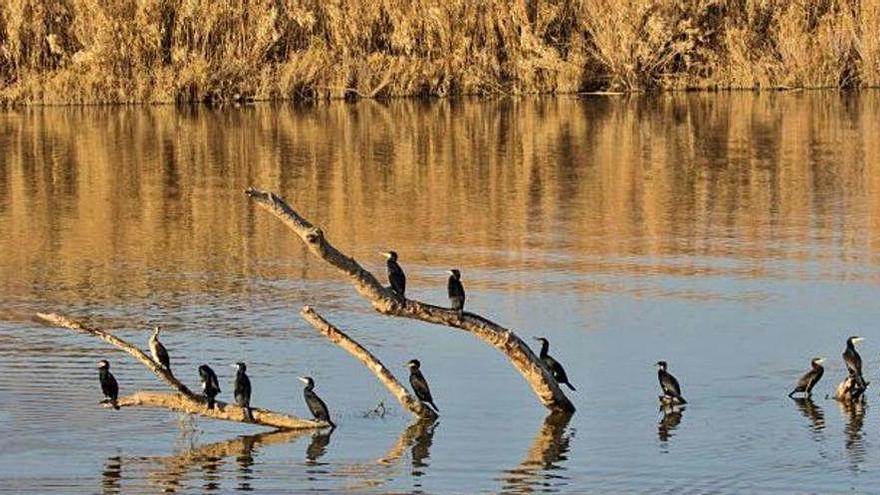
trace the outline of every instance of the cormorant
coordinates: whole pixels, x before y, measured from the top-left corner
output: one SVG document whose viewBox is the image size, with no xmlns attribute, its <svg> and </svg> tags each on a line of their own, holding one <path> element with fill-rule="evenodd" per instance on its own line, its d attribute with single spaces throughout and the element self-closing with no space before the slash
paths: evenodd
<svg viewBox="0 0 880 495">
<path fill-rule="evenodd" d="M 387 258 L 386 264 L 389 284 L 393 292 L 394 292 L 402 298 L 405 297 L 406 279 L 405 273 L 397 262 L 398 254 L 394 251 L 380 253 Z"/>
<path fill-rule="evenodd" d="M 215 405 L 215 398 L 221 391 L 217 377 L 212 368 L 205 364 L 198 367 L 199 376 L 200 374 L 203 392 L 207 400 L 207 405 L 209 409 L 213 409 Z"/>
<path fill-rule="evenodd" d="M 117 403 L 118 397 L 118 384 L 114 376 L 110 371 L 110 363 L 106 360 L 102 360 L 98 362 L 99 376 L 99 380 L 103 394 L 109 399 L 115 410 L 119 410 L 120 408 Z"/>
<path fill-rule="evenodd" d="M 688 402 L 682 397 L 680 386 L 676 378 L 672 374 L 667 371 L 667 363 L 664 361 L 659 361 L 655 364 L 658 366 L 658 378 L 660 385 L 665 397 L 679 404 L 685 404 Z"/>
<path fill-rule="evenodd" d="M 539 357 L 552 373 L 554 378 L 558 383 L 567 385 L 573 392 L 577 389 L 569 382 L 563 366 L 548 354 L 549 347 L 549 343 L 547 339 L 542 337 L 534 337 L 534 339 L 541 342 L 542 344 Z"/>
<path fill-rule="evenodd" d="M 153 359 L 163 367 L 170 372 L 170 360 L 169 355 L 164 345 L 158 340 L 158 336 L 161 330 L 161 326 L 155 326 L 154 332 L 149 341 L 149 346 Z"/>
<path fill-rule="evenodd" d="M 420 401 L 429 405 L 437 412 L 439 412 L 439 408 L 435 405 L 427 382 L 420 370 L 420 361 L 416 359 L 413 359 L 406 363 L 406 365 L 410 370 L 410 383 L 414 392 Z"/>
<path fill-rule="evenodd" d="M 867 386 L 862 374 L 862 360 L 854 345 L 864 339 L 857 336 L 852 336 L 847 339 L 846 349 L 843 354 L 843 357 L 850 377 L 853 377 L 859 387 L 863 389 Z"/>
<path fill-rule="evenodd" d="M 456 269 L 452 269 L 447 272 L 450 274 L 448 281 L 447 291 L 452 309 L 463 312 L 463 309 L 465 301 L 465 292 L 462 284 L 460 280 L 461 276 L 460 271 Z"/>
<path fill-rule="evenodd" d="M 804 392 L 806 397 L 810 397 L 812 389 L 821 379 L 824 373 L 824 369 L 821 364 L 824 360 L 824 358 L 816 357 L 811 360 L 811 370 L 804 374 L 799 380 L 796 387 L 788 396 L 792 398 L 795 393 Z"/>
<path fill-rule="evenodd" d="M 250 406 L 251 390 L 251 384 L 246 372 L 246 365 L 242 362 L 238 362 L 233 366 L 237 369 L 234 385 L 234 396 L 236 403 L 244 409 L 246 420 L 250 422 L 254 421 Z"/>
<path fill-rule="evenodd" d="M 316 420 L 326 421 L 332 428 L 336 426 L 330 418 L 329 411 L 325 403 L 314 391 L 314 380 L 310 377 L 298 377 L 299 380 L 306 384 L 303 393 L 305 401 L 311 413 Z"/>
</svg>

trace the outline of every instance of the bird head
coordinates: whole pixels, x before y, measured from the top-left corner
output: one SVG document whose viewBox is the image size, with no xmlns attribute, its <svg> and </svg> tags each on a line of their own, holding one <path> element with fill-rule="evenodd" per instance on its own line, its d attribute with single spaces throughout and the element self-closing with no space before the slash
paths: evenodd
<svg viewBox="0 0 880 495">
<path fill-rule="evenodd" d="M 546 338 L 542 337 L 534 336 L 533 339 L 542 343 L 548 342 L 548 340 Z"/>
<path fill-rule="evenodd" d="M 417 359 L 412 359 L 406 363 L 406 366 L 411 369 L 419 369 L 420 367 L 420 361 Z"/>
<path fill-rule="evenodd" d="M 825 360 L 825 358 L 823 357 L 814 357 L 812 360 L 812 364 L 818 365 L 822 364 Z"/>
<path fill-rule="evenodd" d="M 446 272 L 456 279 L 460 279 L 461 277 L 460 271 L 457 269 L 451 269 Z"/>
<path fill-rule="evenodd" d="M 850 336 L 848 340 L 849 343 L 854 344 L 858 343 L 864 340 L 864 338 L 857 336 Z"/>
<path fill-rule="evenodd" d="M 314 381 L 311 377 L 305 376 L 307 377 L 297 377 L 299 381 L 300 381 L 307 385 L 308 386 L 312 386 L 314 385 Z"/>
<path fill-rule="evenodd" d="M 380 254 L 390 260 L 395 261 L 398 259 L 398 254 L 394 251 L 389 251 L 385 252 L 381 252 Z"/>
<path fill-rule="evenodd" d="M 98 369 L 109 369 L 110 367 L 110 365 L 108 361 L 103 359 L 98 362 Z"/>
<path fill-rule="evenodd" d="M 656 364 L 660 369 L 665 370 L 666 370 L 667 366 L 667 362 L 665 361 L 658 361 Z"/>
<path fill-rule="evenodd" d="M 153 336 L 154 338 L 158 337 L 158 336 L 162 329 L 161 326 L 157 325 L 153 327 L 155 328 L 154 329 Z"/>
<path fill-rule="evenodd" d="M 232 367 L 236 369 L 237 371 L 242 372 L 246 371 L 246 364 L 243 362 L 237 362 L 232 365 Z"/>
</svg>

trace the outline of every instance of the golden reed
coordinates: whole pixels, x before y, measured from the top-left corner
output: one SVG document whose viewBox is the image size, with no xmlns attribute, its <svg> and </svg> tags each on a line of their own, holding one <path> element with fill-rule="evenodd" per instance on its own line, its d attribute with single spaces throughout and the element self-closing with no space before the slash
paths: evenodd
<svg viewBox="0 0 880 495">
<path fill-rule="evenodd" d="M 245 99 L 315 99 L 430 95 L 560 93 L 595 90 L 645 91 L 670 89 L 779 88 L 852 88 L 880 86 L 880 0 L 250 0 L 5 0 L 0 3 L 0 101 L 19 103 L 181 102 Z"/>
</svg>

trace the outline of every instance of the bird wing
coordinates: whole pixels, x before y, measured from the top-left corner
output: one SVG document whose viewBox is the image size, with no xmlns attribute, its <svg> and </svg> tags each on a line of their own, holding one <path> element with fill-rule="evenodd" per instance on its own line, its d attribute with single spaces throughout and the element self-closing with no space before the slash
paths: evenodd
<svg viewBox="0 0 880 495">
<path fill-rule="evenodd" d="M 680 386 L 676 378 L 668 372 L 664 372 L 660 379 L 661 385 L 665 393 L 670 395 L 679 396 L 681 395 Z"/>
<path fill-rule="evenodd" d="M 410 382 L 417 397 L 421 400 L 427 402 L 432 402 L 432 396 L 427 382 L 420 372 L 413 372 L 410 376 Z"/>
</svg>

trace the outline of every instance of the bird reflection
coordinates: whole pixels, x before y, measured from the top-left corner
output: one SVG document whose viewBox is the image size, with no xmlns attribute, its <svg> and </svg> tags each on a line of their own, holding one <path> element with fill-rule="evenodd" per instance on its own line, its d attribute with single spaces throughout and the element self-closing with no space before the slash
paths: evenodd
<svg viewBox="0 0 880 495">
<path fill-rule="evenodd" d="M 524 460 L 516 468 L 505 471 L 506 475 L 503 480 L 502 493 L 532 493 L 536 491 L 556 491 L 553 485 L 565 482 L 568 478 L 558 472 L 567 469 L 559 464 L 567 459 L 567 454 L 570 449 L 570 441 L 573 433 L 567 433 L 572 413 L 558 412 L 550 414 L 546 417 L 540 429 L 533 440 Z"/>
<path fill-rule="evenodd" d="M 430 449 L 433 439 L 434 431 L 438 423 L 434 421 L 429 420 L 427 421 L 420 421 L 408 427 L 414 430 L 411 434 L 411 438 L 414 438 L 411 450 L 412 474 L 415 476 L 420 476 L 424 474 L 423 468 L 428 466 L 427 460 L 430 456 Z"/>
<path fill-rule="evenodd" d="M 801 412 L 803 416 L 810 420 L 811 424 L 811 430 L 815 433 L 820 433 L 825 427 L 825 420 L 824 413 L 821 407 L 814 403 L 814 401 L 808 397 L 806 398 L 793 398 L 792 400 Z"/>
<path fill-rule="evenodd" d="M 860 465 L 865 461 L 866 454 L 865 447 L 864 435 L 862 431 L 864 423 L 865 409 L 864 401 L 860 400 L 854 401 L 838 401 L 841 413 L 846 423 L 844 428 L 845 440 L 845 448 L 851 464 L 850 467 L 853 471 L 860 471 Z"/>
<path fill-rule="evenodd" d="M 234 457 L 238 468 L 237 477 L 239 481 L 237 491 L 252 491 L 253 467 L 258 447 L 291 442 L 309 434 L 306 430 L 282 430 L 237 437 L 230 440 L 213 443 L 194 448 L 188 448 L 174 455 L 162 457 L 142 458 L 152 466 L 157 465 L 161 467 L 159 471 L 149 473 L 148 477 L 164 491 L 170 493 L 186 488 L 181 482 L 187 479 L 188 470 L 201 468 L 203 481 L 202 492 L 231 490 L 221 488 L 223 459 Z M 106 464 L 104 478 L 106 487 L 112 472 L 111 467 L 113 458 L 109 458 Z"/>
<path fill-rule="evenodd" d="M 331 430 L 318 432 L 312 435 L 311 441 L 306 450 L 306 455 L 307 463 L 313 465 L 318 463 L 317 461 L 324 455 L 325 455 L 330 441 L 330 437 L 334 430 L 332 428 Z"/>
<path fill-rule="evenodd" d="M 678 427 L 682 421 L 684 408 L 678 407 L 673 408 L 661 407 L 662 416 L 658 423 L 658 438 L 662 443 L 666 444 L 674 434 L 673 433 Z"/>
<path fill-rule="evenodd" d="M 238 466 L 238 476 L 239 484 L 237 488 L 238 491 L 252 491 L 253 489 L 250 483 L 252 479 L 254 459 L 253 455 L 255 440 L 253 436 L 241 437 L 242 447 L 236 458 L 236 462 Z"/>
<path fill-rule="evenodd" d="M 108 458 L 105 462 L 102 474 L 102 493 L 107 495 L 120 493 L 120 488 L 122 465 L 122 460 L 120 456 L 113 456 Z"/>
</svg>

